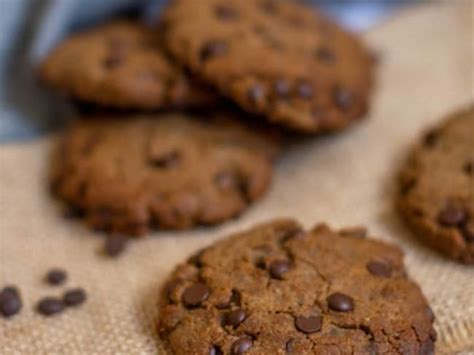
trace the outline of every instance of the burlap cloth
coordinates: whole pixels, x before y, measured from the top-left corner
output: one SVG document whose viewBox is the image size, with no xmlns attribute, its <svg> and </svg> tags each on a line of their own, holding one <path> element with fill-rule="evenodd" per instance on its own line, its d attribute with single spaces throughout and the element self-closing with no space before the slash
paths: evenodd
<svg viewBox="0 0 474 355">
<path fill-rule="evenodd" d="M 440 117 L 473 99 L 473 1 L 455 0 L 428 5 L 405 11 L 366 35 L 368 42 L 382 53 L 379 86 L 370 119 L 363 124 L 339 136 L 313 140 L 292 146 L 277 165 L 273 187 L 268 196 L 237 221 L 230 222 L 220 227 L 181 233 L 159 233 L 132 244 L 126 255 L 115 261 L 98 255 L 101 239 L 78 223 L 61 218 L 56 204 L 50 199 L 46 189 L 47 156 L 53 137 L 25 144 L 0 146 L 0 259 L 1 263 L 0 286 L 13 282 L 21 288 L 25 307 L 20 315 L 9 321 L 0 319 L 0 354 L 145 354 L 160 353 L 160 345 L 155 335 L 154 325 L 157 315 L 155 307 L 158 291 L 165 277 L 178 262 L 197 249 L 229 233 L 276 216 L 295 216 L 308 226 L 318 221 L 326 221 L 334 226 L 365 224 L 376 237 L 398 242 L 404 248 L 409 272 L 421 285 L 434 310 L 439 338 L 437 345 L 439 353 L 474 352 L 474 269 L 447 261 L 416 243 L 393 211 L 394 176 L 409 146 L 418 136 L 420 131 Z M 69 286 L 81 286 L 88 290 L 90 300 L 82 308 L 70 310 L 56 317 L 46 319 L 33 312 L 34 303 L 42 296 L 60 294 L 63 289 L 47 287 L 42 281 L 45 271 L 54 266 L 64 267 L 70 274 Z"/>
</svg>

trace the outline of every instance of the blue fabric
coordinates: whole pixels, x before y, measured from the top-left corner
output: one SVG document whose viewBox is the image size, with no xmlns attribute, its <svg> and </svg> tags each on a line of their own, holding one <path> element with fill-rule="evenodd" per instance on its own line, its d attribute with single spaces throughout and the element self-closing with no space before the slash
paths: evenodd
<svg viewBox="0 0 474 355">
<path fill-rule="evenodd" d="M 68 105 L 41 88 L 36 81 L 34 69 L 38 63 L 54 45 L 68 33 L 88 25 L 96 23 L 121 11 L 136 11 L 143 16 L 154 17 L 167 0 L 0 0 L 0 142 L 29 138 L 41 134 L 61 125 L 69 115 L 70 111 Z M 321 0 L 320 4 L 351 27 L 358 28 L 366 28 L 385 11 L 387 7 L 393 7 L 397 1 L 360 0 L 354 1 L 327 1 Z M 319 1 L 313 0 L 312 4 Z"/>
</svg>

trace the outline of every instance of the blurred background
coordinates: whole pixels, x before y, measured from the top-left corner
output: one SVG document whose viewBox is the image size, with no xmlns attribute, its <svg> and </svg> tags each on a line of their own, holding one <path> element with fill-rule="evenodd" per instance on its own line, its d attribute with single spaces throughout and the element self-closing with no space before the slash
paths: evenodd
<svg viewBox="0 0 474 355">
<path fill-rule="evenodd" d="M 165 0 L 0 0 L 0 143 L 30 139 L 46 133 L 61 125 L 68 115 L 69 110 L 67 106 L 54 103 L 50 94 L 39 88 L 34 76 L 34 67 L 48 51 L 60 40 L 69 33 L 121 13 L 136 14 L 146 19 L 152 19 L 166 2 Z M 305 0 L 310 4 L 321 9 L 350 29 L 362 32 L 371 28 L 407 6 L 413 6 L 424 0 Z"/>
</svg>

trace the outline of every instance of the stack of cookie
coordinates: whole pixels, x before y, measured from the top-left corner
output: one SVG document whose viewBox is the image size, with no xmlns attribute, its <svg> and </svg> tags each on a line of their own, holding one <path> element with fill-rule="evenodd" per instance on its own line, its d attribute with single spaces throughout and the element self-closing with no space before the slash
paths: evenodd
<svg viewBox="0 0 474 355">
<path fill-rule="evenodd" d="M 64 134 L 55 158 L 52 179 L 53 190 L 94 228 L 117 234 L 141 235 L 153 228 L 179 229 L 218 223 L 236 216 L 265 193 L 271 181 L 272 163 L 278 152 L 279 136 L 289 132 L 311 134 L 338 131 L 361 119 L 367 111 L 372 84 L 373 59 L 359 39 L 342 29 L 319 13 L 294 2 L 261 0 L 243 1 L 172 1 L 154 27 L 137 22 L 119 20 L 73 35 L 58 46 L 45 60 L 40 69 L 40 76 L 44 83 L 92 110 L 72 124 Z"/>
</svg>

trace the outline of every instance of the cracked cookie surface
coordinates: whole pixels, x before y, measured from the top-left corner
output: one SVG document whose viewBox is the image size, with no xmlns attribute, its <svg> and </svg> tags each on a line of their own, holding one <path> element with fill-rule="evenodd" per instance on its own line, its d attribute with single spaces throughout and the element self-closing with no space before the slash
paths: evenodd
<svg viewBox="0 0 474 355">
<path fill-rule="evenodd" d="M 201 224 L 214 224 L 238 215 L 253 202 L 263 196 L 270 184 L 272 173 L 272 162 L 278 150 L 278 141 L 266 132 L 251 129 L 228 114 L 220 113 L 206 117 L 177 114 L 147 115 L 131 116 L 127 118 L 107 117 L 87 117 L 74 123 L 64 134 L 53 158 L 52 175 L 52 188 L 54 193 L 73 206 L 91 227 L 109 232 L 137 235 L 146 233 L 150 227 L 170 229 L 182 229 Z"/>
<path fill-rule="evenodd" d="M 420 143 L 414 148 L 402 170 L 398 195 L 398 207 L 401 214 L 417 234 L 420 239 L 439 251 L 452 258 L 467 264 L 474 264 L 474 106 L 463 111 L 455 113 L 446 118 L 439 126 L 426 133 Z"/>
<path fill-rule="evenodd" d="M 367 112 L 373 78 L 373 58 L 356 36 L 345 31 L 311 8 L 292 1 L 264 0 L 177 0 L 172 2 L 163 14 L 164 43 L 178 61 L 226 96 L 232 99 L 247 111 L 267 117 L 270 121 L 299 131 L 311 133 L 339 130 L 358 120 Z"/>
<path fill-rule="evenodd" d="M 293 220 L 276 220 L 217 242 L 191 257 L 186 263 L 179 265 L 163 288 L 159 306 L 159 333 L 169 354 L 418 354 L 433 354 L 436 335 L 432 325 L 434 317 L 419 287 L 406 276 L 402 252 L 395 246 L 365 238 L 363 228 L 334 231 L 324 225 L 318 225 L 308 232 Z"/>
<path fill-rule="evenodd" d="M 118 20 L 72 35 L 63 41 L 44 61 L 39 70 L 40 79 L 49 86 L 77 100 L 120 109 L 157 109 L 175 107 L 201 107 L 216 102 L 217 98 L 209 89 L 199 86 L 185 76 L 181 69 L 169 60 L 161 48 L 159 33 L 136 21 Z"/>
</svg>

